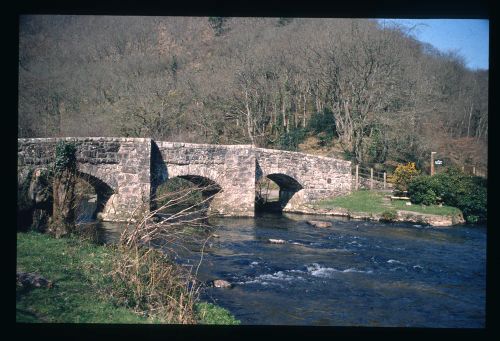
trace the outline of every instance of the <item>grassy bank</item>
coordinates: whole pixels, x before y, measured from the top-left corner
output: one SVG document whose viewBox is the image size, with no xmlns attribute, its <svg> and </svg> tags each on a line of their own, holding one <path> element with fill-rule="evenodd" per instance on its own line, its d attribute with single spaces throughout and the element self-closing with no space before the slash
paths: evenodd
<svg viewBox="0 0 500 341">
<path fill-rule="evenodd" d="M 56 283 L 52 288 L 40 288 L 26 289 L 16 286 L 16 321 L 21 322 L 54 322 L 77 323 L 160 323 L 165 322 L 156 318 L 141 316 L 114 297 L 114 284 L 110 273 L 112 269 L 112 261 L 117 251 L 112 247 L 98 245 L 75 238 L 55 239 L 47 235 L 32 232 L 17 234 L 17 271 L 34 272 Z M 203 324 L 239 324 L 237 320 L 225 309 L 207 303 L 197 303 L 195 308 L 197 322 Z"/>
<path fill-rule="evenodd" d="M 380 214 L 384 212 L 391 211 L 402 210 L 411 211 L 419 213 L 447 216 L 460 214 L 460 210 L 456 207 L 432 205 L 428 206 L 420 205 L 412 205 L 408 206 L 402 201 L 396 201 L 384 200 L 384 193 L 380 192 L 361 190 L 346 196 L 323 200 L 316 203 L 315 206 L 323 209 L 344 208 L 352 212 L 358 212 Z"/>
</svg>

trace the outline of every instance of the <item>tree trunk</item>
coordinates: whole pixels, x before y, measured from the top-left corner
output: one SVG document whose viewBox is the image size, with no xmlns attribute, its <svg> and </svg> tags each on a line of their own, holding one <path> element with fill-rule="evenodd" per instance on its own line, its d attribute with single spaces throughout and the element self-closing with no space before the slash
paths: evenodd
<svg viewBox="0 0 500 341">
<path fill-rule="evenodd" d="M 71 232 L 75 219 L 75 173 L 64 169 L 60 174 L 55 176 L 53 184 L 53 214 L 52 221 L 49 228 L 49 232 L 58 238 Z"/>
<path fill-rule="evenodd" d="M 307 101 L 306 94 L 304 94 L 303 99 L 303 128 L 307 127 L 306 126 L 306 107 Z"/>
<path fill-rule="evenodd" d="M 473 103 L 471 103 L 470 107 L 468 120 L 467 133 L 467 137 L 471 136 L 470 135 L 470 130 L 471 120 L 473 109 Z"/>
<path fill-rule="evenodd" d="M 248 101 L 249 101 L 248 97 L 248 93 L 246 89 L 245 92 L 245 102 L 247 117 L 247 129 L 249 136 L 251 140 L 252 145 L 256 144 L 255 143 L 253 132 L 252 116 L 251 113 Z"/>
</svg>

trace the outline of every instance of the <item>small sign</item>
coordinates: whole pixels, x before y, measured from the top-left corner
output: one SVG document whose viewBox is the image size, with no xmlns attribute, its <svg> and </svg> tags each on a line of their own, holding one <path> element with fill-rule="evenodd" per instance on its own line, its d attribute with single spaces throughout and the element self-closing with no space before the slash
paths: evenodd
<svg viewBox="0 0 500 341">
<path fill-rule="evenodd" d="M 443 163 L 443 161 L 441 160 L 436 160 L 434 161 L 435 165 L 442 165 Z"/>
</svg>

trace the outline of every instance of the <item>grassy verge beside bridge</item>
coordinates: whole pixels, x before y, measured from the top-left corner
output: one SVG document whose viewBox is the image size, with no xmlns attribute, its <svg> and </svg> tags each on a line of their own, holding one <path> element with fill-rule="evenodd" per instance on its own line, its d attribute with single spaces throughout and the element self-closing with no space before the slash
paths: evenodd
<svg viewBox="0 0 500 341">
<path fill-rule="evenodd" d="M 56 239 L 49 235 L 33 232 L 19 233 L 17 235 L 17 271 L 39 274 L 54 283 L 51 287 L 31 287 L 16 286 L 16 321 L 32 323 L 42 322 L 57 323 L 126 323 L 130 324 L 155 323 L 167 323 L 152 312 L 147 316 L 138 313 L 127 301 L 132 301 L 132 297 L 126 298 L 110 274 L 113 270 L 113 262 L 118 255 L 114 246 L 100 245 L 73 237 Z M 227 310 L 212 304 L 197 302 L 194 306 L 192 319 L 200 324 L 240 324 Z"/>
<path fill-rule="evenodd" d="M 360 190 L 346 196 L 322 200 L 315 203 L 315 207 L 325 209 L 344 208 L 351 212 L 373 214 L 382 214 L 385 212 L 394 212 L 399 210 L 410 211 L 418 213 L 445 216 L 453 216 L 461 214 L 461 211 L 457 208 L 449 206 L 429 205 L 430 206 L 412 204 L 411 206 L 406 205 L 406 202 L 397 200 L 393 201 L 386 197 L 387 193 L 374 191 Z"/>
</svg>

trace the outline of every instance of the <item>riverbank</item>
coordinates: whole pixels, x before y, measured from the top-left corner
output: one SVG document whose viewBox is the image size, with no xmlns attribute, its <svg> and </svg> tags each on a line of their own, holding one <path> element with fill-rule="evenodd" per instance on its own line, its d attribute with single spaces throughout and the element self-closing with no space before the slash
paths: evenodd
<svg viewBox="0 0 500 341">
<path fill-rule="evenodd" d="M 74 238 L 66 238 L 56 239 L 44 234 L 30 232 L 17 234 L 17 272 L 36 273 L 51 282 L 50 286 L 42 287 L 16 286 L 16 322 L 89 323 L 166 323 L 153 315 L 148 317 L 139 315 L 130 307 L 122 304 L 114 295 L 114 284 L 110 273 L 112 269 L 112 261 L 115 251 L 111 246 L 100 245 Z M 220 307 L 202 302 L 198 302 L 195 306 L 195 317 L 198 324 L 236 324 L 240 323 L 228 311 Z"/>
<path fill-rule="evenodd" d="M 407 205 L 406 202 L 398 201 L 391 201 L 383 192 L 367 191 L 362 190 L 354 192 L 347 196 L 319 201 L 312 205 L 308 205 L 300 209 L 295 209 L 289 213 L 297 213 L 346 217 L 352 219 L 356 219 L 373 221 L 396 222 L 404 222 L 428 225 L 439 227 L 446 227 L 465 223 L 462 213 L 458 208 L 448 206 L 430 205 L 432 206 L 416 205 Z"/>
</svg>

